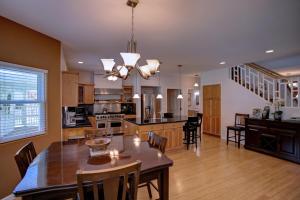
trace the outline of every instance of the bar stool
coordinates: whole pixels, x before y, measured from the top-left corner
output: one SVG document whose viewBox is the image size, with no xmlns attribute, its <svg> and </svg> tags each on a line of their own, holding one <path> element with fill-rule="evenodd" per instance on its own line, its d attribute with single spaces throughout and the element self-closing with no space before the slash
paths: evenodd
<svg viewBox="0 0 300 200">
<path fill-rule="evenodd" d="M 187 145 L 187 150 L 189 149 L 189 145 L 191 144 L 195 144 L 197 149 L 197 135 L 198 121 L 198 117 L 189 117 L 187 122 L 186 123 L 183 127 L 184 135 L 183 143 Z"/>
<path fill-rule="evenodd" d="M 201 133 L 202 129 L 202 126 L 201 128 L 202 124 L 203 114 L 201 113 L 197 113 L 198 121 L 198 129 L 199 133 L 197 135 L 197 139 L 198 137 L 201 143 L 201 137 L 202 133 L 201 135 L 202 131 Z"/>
</svg>

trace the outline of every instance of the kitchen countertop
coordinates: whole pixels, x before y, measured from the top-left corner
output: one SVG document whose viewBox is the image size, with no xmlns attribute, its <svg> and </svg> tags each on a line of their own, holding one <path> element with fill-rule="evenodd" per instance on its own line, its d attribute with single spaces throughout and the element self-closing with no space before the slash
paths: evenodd
<svg viewBox="0 0 300 200">
<path fill-rule="evenodd" d="M 176 116 L 172 118 L 156 118 L 150 119 L 147 121 L 143 120 L 140 118 L 135 118 L 127 119 L 123 119 L 131 123 L 133 123 L 137 125 L 143 125 L 160 124 L 169 123 L 184 122 L 188 120 L 188 117 L 186 116 Z"/>
<path fill-rule="evenodd" d="M 68 128 L 77 128 L 88 127 L 92 127 L 92 125 L 90 124 L 78 124 L 80 125 L 70 126 L 63 125 L 63 129 Z"/>
</svg>

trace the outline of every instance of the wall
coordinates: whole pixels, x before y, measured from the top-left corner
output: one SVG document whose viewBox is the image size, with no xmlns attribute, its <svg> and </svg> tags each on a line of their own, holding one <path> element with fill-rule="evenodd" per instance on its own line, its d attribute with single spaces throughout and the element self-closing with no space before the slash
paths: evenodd
<svg viewBox="0 0 300 200">
<path fill-rule="evenodd" d="M 246 89 L 240 85 L 229 79 L 229 71 L 228 67 L 223 69 L 213 70 L 201 73 L 201 86 L 215 84 L 221 84 L 221 130 L 222 138 L 225 139 L 226 137 L 226 126 L 233 125 L 234 123 L 234 117 L 235 113 L 247 113 L 251 115 L 253 108 L 262 108 L 268 104 L 268 102 Z M 287 109 L 283 109 L 284 113 L 284 118 L 289 118 L 293 116 L 300 116 L 300 109 L 291 109 L 285 108 Z M 203 93 L 201 88 L 200 93 L 200 111 L 203 112 Z"/>
<path fill-rule="evenodd" d="M 47 36 L 11 21 L 0 16 L 0 60 L 6 62 L 44 69 L 48 70 L 48 86 L 47 90 L 48 102 L 48 115 L 48 129 L 47 134 L 43 135 L 2 144 L 0 144 L 0 171 L 0 198 L 11 193 L 15 186 L 20 180 L 20 176 L 16 164 L 14 160 L 14 156 L 17 150 L 29 141 L 33 141 L 38 153 L 54 141 L 60 140 L 61 132 L 60 107 L 61 103 L 60 86 L 61 81 L 60 72 L 60 42 Z"/>
</svg>

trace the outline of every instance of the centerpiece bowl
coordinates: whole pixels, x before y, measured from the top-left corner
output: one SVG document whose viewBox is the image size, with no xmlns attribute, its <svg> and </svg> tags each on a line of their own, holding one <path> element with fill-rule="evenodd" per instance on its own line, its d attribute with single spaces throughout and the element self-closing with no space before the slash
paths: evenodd
<svg viewBox="0 0 300 200">
<path fill-rule="evenodd" d="M 110 144 L 111 140 L 112 139 L 106 138 L 96 138 L 94 139 L 88 140 L 84 143 L 93 151 L 104 151 L 106 150 L 108 145 Z"/>
</svg>

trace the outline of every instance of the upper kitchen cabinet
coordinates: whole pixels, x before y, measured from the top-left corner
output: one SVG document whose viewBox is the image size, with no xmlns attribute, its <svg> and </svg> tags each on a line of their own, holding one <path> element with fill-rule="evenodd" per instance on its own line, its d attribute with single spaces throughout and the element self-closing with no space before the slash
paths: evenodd
<svg viewBox="0 0 300 200">
<path fill-rule="evenodd" d="M 122 79 L 119 78 L 118 80 L 114 81 L 110 81 L 106 78 L 105 77 L 104 75 L 99 75 L 95 74 L 94 76 L 94 80 L 95 88 L 113 89 L 122 89 Z"/>
<path fill-rule="evenodd" d="M 94 102 L 94 84 L 79 84 L 78 91 L 78 103 L 81 104 L 93 104 Z"/>
<path fill-rule="evenodd" d="M 65 71 L 67 72 L 62 72 L 62 106 L 71 106 L 76 107 L 78 104 L 78 85 L 79 75 L 77 72 L 73 72 Z"/>
</svg>

